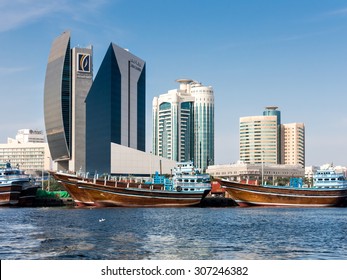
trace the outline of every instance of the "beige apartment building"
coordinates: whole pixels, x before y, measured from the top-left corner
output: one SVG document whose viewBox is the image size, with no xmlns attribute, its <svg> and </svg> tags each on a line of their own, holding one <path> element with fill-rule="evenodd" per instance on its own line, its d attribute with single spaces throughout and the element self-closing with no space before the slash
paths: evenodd
<svg viewBox="0 0 347 280">
<path fill-rule="evenodd" d="M 244 117 L 240 118 L 240 161 L 242 162 L 254 164 L 266 163 L 271 164 L 278 164 L 278 134 L 279 132 L 277 124 L 277 116 L 255 116 L 253 117 Z"/>
<path fill-rule="evenodd" d="M 281 125 L 281 144 L 282 164 L 300 164 L 301 166 L 305 166 L 305 128 L 303 123 L 291 123 L 289 124 L 285 124 Z"/>
<path fill-rule="evenodd" d="M 303 123 L 299 123 L 281 124 L 281 115 L 278 107 L 270 106 L 265 108 L 262 116 L 241 117 L 239 125 L 239 157 L 240 161 L 249 164 L 277 164 L 298 165 L 305 166 L 305 128 Z"/>
</svg>

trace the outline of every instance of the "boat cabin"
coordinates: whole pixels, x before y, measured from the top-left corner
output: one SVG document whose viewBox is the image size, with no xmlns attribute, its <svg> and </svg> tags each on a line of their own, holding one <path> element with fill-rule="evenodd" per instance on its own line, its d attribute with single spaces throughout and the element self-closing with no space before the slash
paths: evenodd
<svg viewBox="0 0 347 280">
<path fill-rule="evenodd" d="M 347 187 L 347 181 L 343 173 L 338 173 L 334 171 L 336 170 L 320 170 L 316 172 L 317 173 L 313 176 L 314 186 L 317 187 L 326 187 L 330 188 L 334 187 L 343 188 Z"/>
</svg>

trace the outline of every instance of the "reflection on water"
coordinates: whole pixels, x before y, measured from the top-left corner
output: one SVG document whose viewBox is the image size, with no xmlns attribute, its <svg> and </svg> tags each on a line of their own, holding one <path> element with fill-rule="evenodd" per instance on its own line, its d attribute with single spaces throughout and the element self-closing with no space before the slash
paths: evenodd
<svg viewBox="0 0 347 280">
<path fill-rule="evenodd" d="M 0 236 L 2 243 L 0 254 L 0 259 L 183 259 L 333 259 L 347 259 L 347 208 L 305 209 L 279 208 L 234 208 L 136 208 L 80 209 L 58 208 L 0 208 Z"/>
<path fill-rule="evenodd" d="M 198 255 L 200 259 L 209 259 L 213 257 L 209 252 L 209 248 L 204 240 L 197 238 L 194 240 L 188 241 L 190 246 L 187 246 L 187 240 L 182 239 L 178 238 L 173 234 L 164 236 L 158 235 L 149 235 L 144 242 L 142 249 L 148 252 L 148 259 L 167 259 L 165 260 L 174 259 L 196 259 Z"/>
</svg>

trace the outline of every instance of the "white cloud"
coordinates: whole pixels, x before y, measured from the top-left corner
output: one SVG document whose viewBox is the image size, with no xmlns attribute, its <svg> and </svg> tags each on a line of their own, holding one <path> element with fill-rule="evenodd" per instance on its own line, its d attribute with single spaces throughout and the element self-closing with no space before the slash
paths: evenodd
<svg viewBox="0 0 347 280">
<path fill-rule="evenodd" d="M 30 23 L 45 16 L 50 14 L 55 11 L 60 9 L 61 6 L 56 3 L 56 1 L 32 0 L 6 0 L 1 2 L 0 6 L 1 10 L 0 25 L 0 32 L 8 31 L 19 27 L 25 24 Z"/>
<path fill-rule="evenodd" d="M 331 16 L 346 15 L 347 15 L 347 8 L 340 8 L 342 9 L 335 10 L 327 13 L 326 15 Z"/>
<path fill-rule="evenodd" d="M 26 71 L 30 68 L 24 67 L 0 67 L 0 75 L 10 74 Z"/>
<path fill-rule="evenodd" d="M 66 0 L 55 1 L 39 0 L 1 0 L 0 5 L 1 14 L 0 21 L 0 32 L 4 32 L 12 30 L 40 19 L 57 13 L 76 14 L 76 12 L 81 13 L 89 13 L 96 12 L 98 8 L 104 5 L 107 0 L 91 1 L 92 0 L 78 1 L 74 1 L 74 2 Z"/>
</svg>

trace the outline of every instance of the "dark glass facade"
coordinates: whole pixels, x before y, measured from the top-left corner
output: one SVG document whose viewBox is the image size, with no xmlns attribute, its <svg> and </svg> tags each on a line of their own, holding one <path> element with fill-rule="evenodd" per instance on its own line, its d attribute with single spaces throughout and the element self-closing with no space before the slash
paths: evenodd
<svg viewBox="0 0 347 280">
<path fill-rule="evenodd" d="M 110 173 L 112 166 L 112 157 L 118 155 L 112 155 L 111 147 L 112 143 L 125 146 L 145 152 L 145 137 L 146 67 L 144 61 L 114 44 L 110 44 L 94 81 L 92 79 L 93 75 L 92 64 L 92 48 L 70 48 L 70 32 L 65 32 L 53 41 L 46 72 L 44 95 L 44 106 L 46 133 L 52 159 L 58 163 L 58 168 L 72 171 L 83 170 L 92 173 Z"/>
<path fill-rule="evenodd" d="M 61 102 L 63 122 L 64 129 L 67 146 L 69 151 L 71 151 L 71 120 L 72 116 L 71 111 L 71 58 L 70 43 L 69 41 L 66 51 L 63 69 L 62 82 L 62 90 L 61 94 L 62 98 Z"/>
<path fill-rule="evenodd" d="M 180 109 L 181 113 L 181 119 L 178 123 L 182 135 L 178 139 L 180 147 L 180 154 L 181 152 L 180 159 L 182 161 L 193 161 L 194 159 L 194 117 L 193 102 L 183 102 Z"/>
<path fill-rule="evenodd" d="M 121 118 L 121 102 L 120 98 L 121 84 L 121 78 L 120 71 L 114 53 L 112 46 L 110 46 L 105 56 L 95 79 L 86 100 L 86 170 L 90 172 L 104 173 L 108 173 L 110 166 L 111 142 L 120 144 Z"/>
<path fill-rule="evenodd" d="M 137 85 L 137 139 L 137 149 L 143 151 L 145 151 L 146 141 L 146 134 L 145 136 L 146 128 L 146 124 L 145 120 L 146 110 L 145 112 L 146 106 L 146 91 L 145 87 L 146 83 L 146 65 L 144 65 L 139 79 Z"/>
<path fill-rule="evenodd" d="M 111 157 L 116 155 L 111 155 L 111 143 L 130 146 L 131 137 L 137 137 L 136 141 L 137 145 L 136 149 L 145 151 L 145 65 L 143 65 L 142 71 L 137 81 L 131 74 L 130 63 L 133 55 L 125 50 L 121 50 L 112 43 L 107 51 L 96 77 L 86 99 L 86 170 L 92 173 L 96 172 L 100 174 L 111 172 Z M 137 136 L 132 136 L 130 130 L 135 128 L 130 127 L 130 120 L 133 116 L 131 114 L 136 115 L 137 124 L 136 126 Z M 134 99 L 132 88 L 135 89 L 136 99 L 136 103 L 132 104 L 130 101 Z M 122 106 L 124 102 L 123 98 L 127 99 L 127 106 Z M 127 126 L 121 123 L 127 121 Z"/>
</svg>

